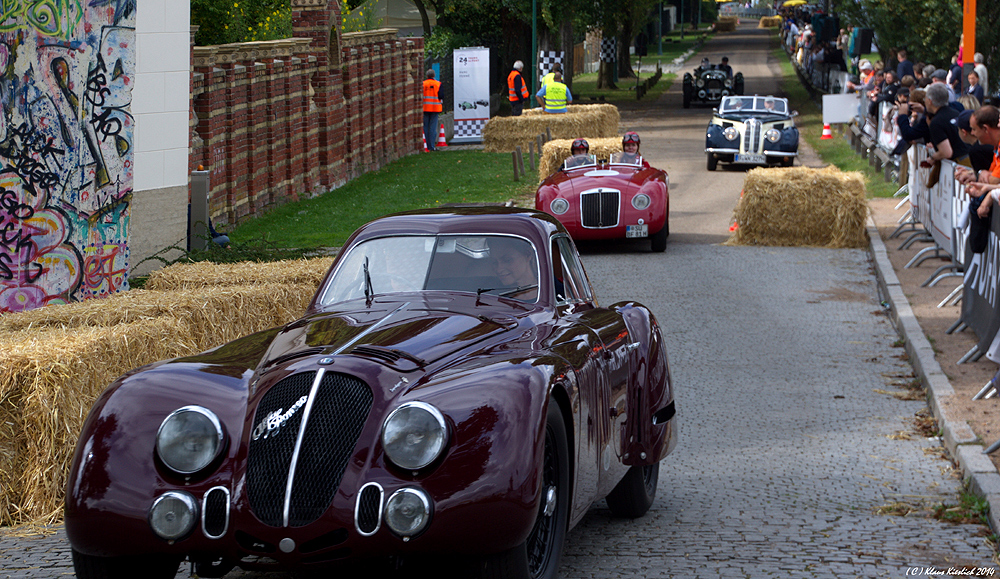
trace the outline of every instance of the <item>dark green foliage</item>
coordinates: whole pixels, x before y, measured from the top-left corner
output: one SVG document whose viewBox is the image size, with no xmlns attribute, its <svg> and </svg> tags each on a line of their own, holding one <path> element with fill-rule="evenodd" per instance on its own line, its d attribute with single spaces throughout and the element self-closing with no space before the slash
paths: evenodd
<svg viewBox="0 0 1000 579">
<path fill-rule="evenodd" d="M 191 24 L 199 27 L 195 39 L 196 45 L 205 46 L 238 42 L 269 40 L 292 37 L 290 0 L 191 0 Z"/>
</svg>

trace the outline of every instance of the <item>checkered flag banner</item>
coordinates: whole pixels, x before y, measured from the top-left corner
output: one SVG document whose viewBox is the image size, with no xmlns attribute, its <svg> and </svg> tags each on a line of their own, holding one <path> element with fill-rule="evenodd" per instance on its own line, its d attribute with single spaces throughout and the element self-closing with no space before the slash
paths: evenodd
<svg viewBox="0 0 1000 579">
<path fill-rule="evenodd" d="M 540 78 L 551 72 L 553 67 L 556 63 L 563 64 L 564 60 L 564 52 L 560 51 L 539 51 L 538 59 L 539 71 L 539 78 Z"/>
<path fill-rule="evenodd" d="M 601 40 L 601 52 L 600 57 L 603 62 L 614 62 L 616 57 L 616 38 L 607 39 L 603 38 Z"/>
</svg>

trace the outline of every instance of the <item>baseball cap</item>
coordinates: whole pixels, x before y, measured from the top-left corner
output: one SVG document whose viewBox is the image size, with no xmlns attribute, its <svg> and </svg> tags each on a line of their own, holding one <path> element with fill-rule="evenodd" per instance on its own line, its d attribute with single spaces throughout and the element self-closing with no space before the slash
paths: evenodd
<svg viewBox="0 0 1000 579">
<path fill-rule="evenodd" d="M 862 59 L 859 63 L 859 70 L 871 70 L 873 69 L 872 65 L 869 60 L 865 59 Z"/>
<path fill-rule="evenodd" d="M 971 132 L 970 119 L 973 115 L 974 111 L 966 109 L 962 111 L 957 118 L 957 124 L 959 128 L 967 132 Z"/>
</svg>

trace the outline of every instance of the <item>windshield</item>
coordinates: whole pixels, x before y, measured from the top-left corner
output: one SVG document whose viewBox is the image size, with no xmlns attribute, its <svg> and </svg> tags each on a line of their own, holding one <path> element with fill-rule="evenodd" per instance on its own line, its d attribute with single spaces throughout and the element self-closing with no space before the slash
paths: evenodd
<svg viewBox="0 0 1000 579">
<path fill-rule="evenodd" d="M 596 158 L 594 155 L 584 154 L 579 154 L 568 157 L 564 162 L 564 168 L 568 169 L 571 168 L 592 165 L 596 165 Z"/>
<path fill-rule="evenodd" d="M 448 290 L 497 295 L 527 302 L 536 302 L 538 293 L 538 261 L 533 245 L 521 238 L 497 235 L 400 236 L 372 239 L 354 246 L 341 260 L 320 301 L 324 305 L 382 294 L 428 290 Z"/>
<path fill-rule="evenodd" d="M 636 153 L 616 152 L 611 154 L 609 162 L 612 164 L 620 164 L 642 166 L 642 156 Z"/>
<path fill-rule="evenodd" d="M 759 114 L 787 114 L 787 104 L 784 99 L 772 97 L 750 96 L 732 96 L 724 98 L 719 109 L 721 114 L 738 113 L 747 113 L 751 112 Z"/>
</svg>

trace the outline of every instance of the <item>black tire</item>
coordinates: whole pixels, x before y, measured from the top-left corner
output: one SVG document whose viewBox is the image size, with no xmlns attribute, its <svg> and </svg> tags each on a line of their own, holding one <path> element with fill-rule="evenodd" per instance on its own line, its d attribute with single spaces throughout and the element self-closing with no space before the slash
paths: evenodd
<svg viewBox="0 0 1000 579">
<path fill-rule="evenodd" d="M 631 467 L 625 476 L 606 498 L 609 508 L 614 516 L 629 518 L 637 518 L 642 516 L 647 512 L 654 502 L 658 480 L 659 464 L 657 463 L 652 465 Z"/>
<path fill-rule="evenodd" d="M 718 158 L 713 154 L 709 153 L 707 156 L 707 171 L 715 171 L 717 167 L 718 163 Z"/>
<path fill-rule="evenodd" d="M 665 251 L 667 244 L 667 239 L 669 235 L 669 226 L 668 222 L 665 222 L 663 227 L 651 237 L 651 251 L 656 252 L 661 252 Z"/>
<path fill-rule="evenodd" d="M 691 90 L 686 85 L 683 90 L 683 108 L 687 109 L 690 108 L 691 98 Z"/>
<path fill-rule="evenodd" d="M 569 489 L 569 451 L 565 423 L 557 403 L 551 399 L 548 410 L 545 439 L 545 453 L 542 466 L 542 488 L 538 514 L 534 525 L 525 543 L 507 551 L 485 558 L 481 563 L 479 576 L 483 579 L 556 579 L 568 525 Z M 550 515 L 545 515 L 547 489 L 553 489 L 555 496 L 554 509 Z"/>
<path fill-rule="evenodd" d="M 130 579 L 141 576 L 145 579 L 173 579 L 177 573 L 181 559 L 167 556 L 104 557 L 92 556 L 73 550 L 72 556 L 76 577 L 80 579 Z"/>
<path fill-rule="evenodd" d="M 789 157 L 788 161 L 783 161 L 782 164 L 783 167 L 792 167 L 794 164 L 794 157 Z"/>
</svg>

